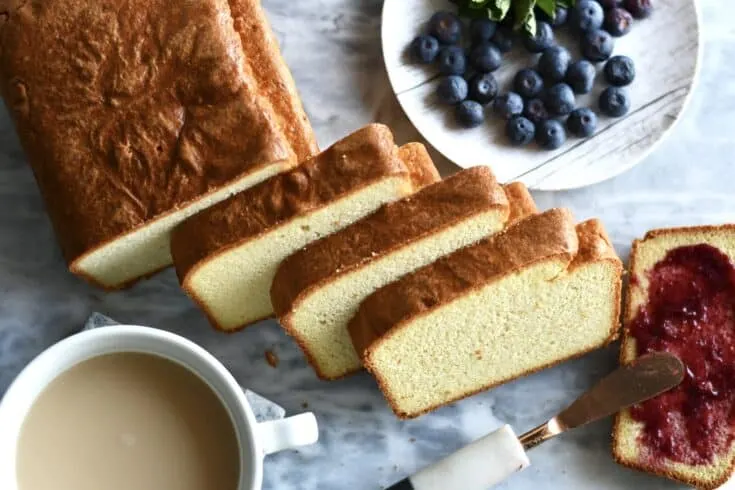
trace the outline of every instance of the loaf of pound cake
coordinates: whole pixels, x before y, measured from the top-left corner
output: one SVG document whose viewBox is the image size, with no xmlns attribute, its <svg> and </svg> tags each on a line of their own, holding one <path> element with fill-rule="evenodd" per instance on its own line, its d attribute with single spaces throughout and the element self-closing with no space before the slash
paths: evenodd
<svg viewBox="0 0 735 490">
<path fill-rule="evenodd" d="M 52 0 L 36 1 L 0 0 L 0 88 L 39 186 L 59 242 L 71 271 L 106 289 L 120 288 L 171 264 L 170 231 L 188 216 L 293 166 L 318 151 L 315 138 L 259 0 L 200 0 L 195 2 L 87 0 Z"/>
<path fill-rule="evenodd" d="M 476 167 L 461 172 L 398 201 L 384 205 L 376 212 L 332 235 L 314 242 L 285 260 L 278 269 L 271 290 L 271 297 L 276 314 L 281 324 L 301 347 L 320 378 L 336 379 L 360 370 L 362 364 L 353 347 L 347 327 L 363 299 L 376 290 L 408 273 L 460 248 L 474 243 L 501 230 L 506 224 L 512 207 L 524 209 L 534 202 L 522 184 L 514 184 L 511 191 L 520 204 L 511 207 L 505 193 L 487 167 Z"/>
<path fill-rule="evenodd" d="M 595 219 L 575 226 L 571 213 L 563 209 L 554 209 L 522 219 L 496 235 L 446 256 L 380 289 L 365 299 L 349 325 L 352 341 L 366 368 L 374 374 L 383 393 L 396 414 L 402 418 L 412 418 L 461 398 L 576 357 L 605 345 L 615 339 L 618 333 L 622 267 L 601 224 Z"/>
<path fill-rule="evenodd" d="M 339 230 L 372 212 L 383 204 L 406 196 L 423 186 L 440 178 L 428 154 L 422 146 L 413 144 L 400 149 L 396 148 L 390 129 L 373 123 L 338 142 L 327 150 L 289 171 L 273 177 L 190 218 L 176 228 L 172 241 L 172 251 L 176 270 L 185 291 L 200 305 L 216 328 L 227 331 L 233 331 L 273 315 L 270 293 L 272 280 L 281 261 L 310 242 Z"/>
<path fill-rule="evenodd" d="M 627 363 L 646 353 L 664 351 L 676 354 L 685 363 L 687 376 L 678 387 L 653 399 L 621 412 L 615 421 L 613 449 L 615 459 L 625 466 L 649 472 L 705 490 L 718 488 L 731 478 L 735 469 L 735 225 L 654 230 L 633 244 L 630 261 L 630 285 L 624 312 L 625 323 L 620 363 Z"/>
</svg>

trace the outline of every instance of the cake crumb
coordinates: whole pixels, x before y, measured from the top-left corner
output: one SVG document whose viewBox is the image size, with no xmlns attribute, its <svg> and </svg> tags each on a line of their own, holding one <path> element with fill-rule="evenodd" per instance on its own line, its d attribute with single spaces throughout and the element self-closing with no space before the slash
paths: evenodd
<svg viewBox="0 0 735 490">
<path fill-rule="evenodd" d="M 479 350 L 474 351 L 475 358 L 478 360 L 482 360 L 483 359 L 483 355 L 482 350 L 478 349 Z"/>
<path fill-rule="evenodd" d="M 279 359 L 277 355 L 271 350 L 266 350 L 265 353 L 265 358 L 267 363 L 273 368 L 277 368 L 279 363 Z"/>
</svg>

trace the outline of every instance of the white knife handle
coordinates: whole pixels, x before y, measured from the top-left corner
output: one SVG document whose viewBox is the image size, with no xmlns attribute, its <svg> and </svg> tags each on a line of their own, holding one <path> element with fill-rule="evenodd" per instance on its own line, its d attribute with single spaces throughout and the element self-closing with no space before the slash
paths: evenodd
<svg viewBox="0 0 735 490">
<path fill-rule="evenodd" d="M 498 430 L 472 443 L 437 463 L 390 487 L 386 490 L 445 490 L 452 489 L 473 490 L 486 490 L 504 480 L 512 474 L 528 467 L 530 463 L 523 447 L 511 428 L 506 425 Z"/>
</svg>

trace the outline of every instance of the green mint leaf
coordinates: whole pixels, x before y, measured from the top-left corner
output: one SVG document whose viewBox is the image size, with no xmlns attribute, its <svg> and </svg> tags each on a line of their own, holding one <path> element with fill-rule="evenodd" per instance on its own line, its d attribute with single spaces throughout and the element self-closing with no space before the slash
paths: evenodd
<svg viewBox="0 0 735 490">
<path fill-rule="evenodd" d="M 494 21 L 498 22 L 504 19 L 508 13 L 510 9 L 511 4 L 511 0 L 494 0 L 489 3 L 488 8 L 490 15 L 490 19 Z"/>
<path fill-rule="evenodd" d="M 556 9 L 557 0 L 537 0 L 536 5 L 540 9 L 552 18 L 554 18 Z"/>
<path fill-rule="evenodd" d="M 488 18 L 494 21 L 498 22 L 504 19 L 510 10 L 511 4 L 514 0 L 457 0 L 458 9 L 458 13 L 461 17 L 478 18 Z"/>
<path fill-rule="evenodd" d="M 524 29 L 529 35 L 534 36 L 536 32 L 536 22 L 534 12 L 534 7 L 536 3 L 536 0 L 514 0 L 513 4 L 514 10 L 515 25 L 514 26 L 515 29 Z"/>
<path fill-rule="evenodd" d="M 535 36 L 537 28 L 537 22 L 534 14 L 531 14 L 526 20 L 523 25 L 523 29 L 531 36 Z"/>
</svg>

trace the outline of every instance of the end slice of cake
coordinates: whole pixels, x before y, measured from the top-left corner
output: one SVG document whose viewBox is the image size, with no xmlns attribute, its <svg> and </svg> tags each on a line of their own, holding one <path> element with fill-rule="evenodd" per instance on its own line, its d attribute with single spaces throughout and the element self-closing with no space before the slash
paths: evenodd
<svg viewBox="0 0 735 490">
<path fill-rule="evenodd" d="M 354 346 L 368 370 L 374 374 L 382 391 L 396 414 L 403 418 L 411 418 L 475 393 L 581 355 L 605 345 L 615 338 L 618 330 L 622 267 L 599 221 L 593 220 L 575 226 L 571 213 L 563 209 L 555 209 L 520 220 L 495 236 L 442 258 L 380 289 L 364 300 L 349 327 Z"/>
<path fill-rule="evenodd" d="M 270 179 L 190 218 L 175 229 L 172 239 L 172 252 L 177 273 L 183 288 L 205 312 L 215 328 L 232 331 L 274 315 L 269 292 L 276 269 L 282 260 L 308 243 L 337 231 L 372 212 L 383 204 L 404 197 L 438 176 L 430 160 L 414 160 L 415 149 L 401 151 L 395 147 L 390 129 L 374 123 L 335 143 L 332 147 L 295 168 Z"/>
<path fill-rule="evenodd" d="M 278 269 L 272 285 L 271 296 L 276 314 L 285 330 L 296 339 L 319 376 L 324 379 L 336 379 L 361 369 L 362 365 L 352 345 L 347 326 L 363 299 L 376 290 L 410 272 L 462 247 L 469 245 L 503 229 L 509 215 L 509 205 L 505 193 L 487 167 L 476 167 L 459 173 L 398 201 L 384 205 L 374 213 L 334 234 L 312 243 L 285 260 Z"/>
<path fill-rule="evenodd" d="M 687 375 L 680 386 L 649 401 L 621 412 L 616 419 L 613 435 L 614 458 L 622 465 L 672 479 L 705 490 L 718 488 L 731 478 L 735 470 L 735 225 L 656 229 L 633 243 L 630 261 L 630 285 L 625 307 L 625 324 L 620 361 L 625 364 L 648 352 L 663 351 L 677 354 L 687 367 Z"/>
<path fill-rule="evenodd" d="M 175 3 L 164 0 L 132 0 L 127 2 L 46 0 L 42 2 L 12 2 L 0 10 L 0 88 L 36 178 L 63 253 L 72 272 L 105 289 L 120 289 L 171 264 L 170 235 L 173 228 L 190 216 L 295 165 L 317 151 L 316 141 L 291 78 L 258 0 L 209 0 Z"/>
</svg>

